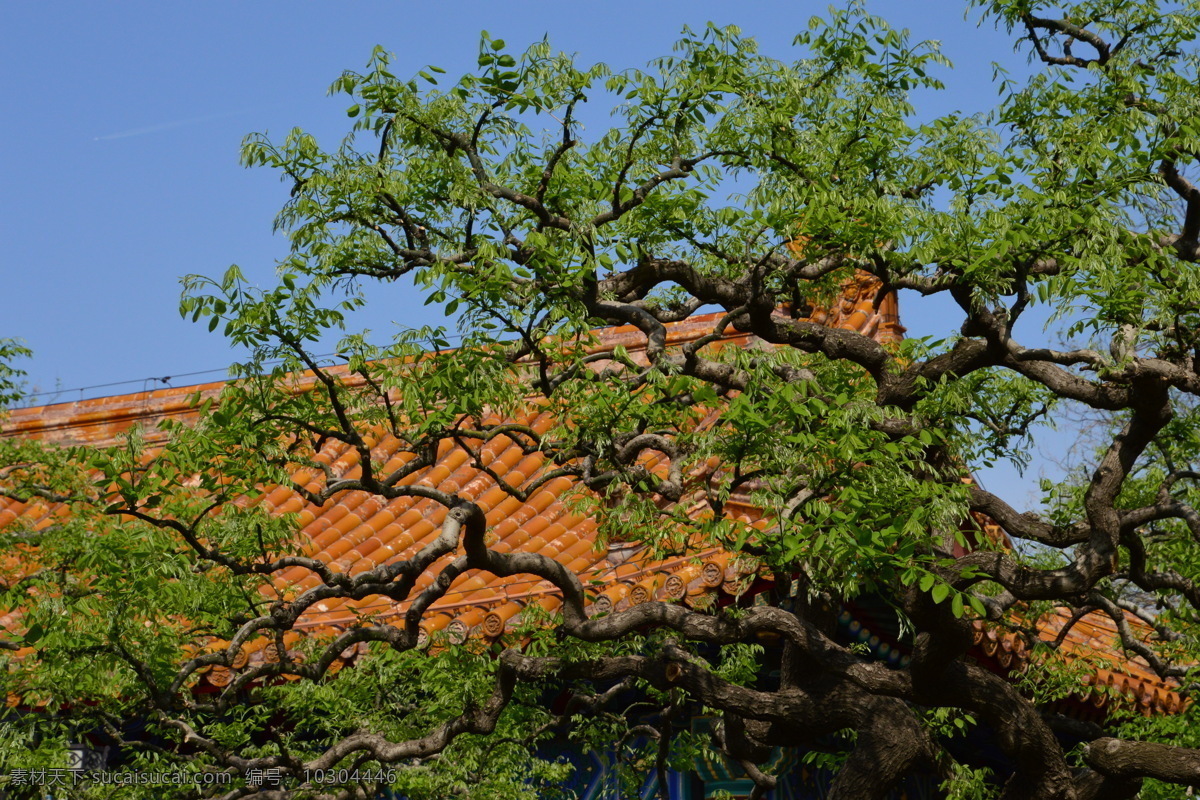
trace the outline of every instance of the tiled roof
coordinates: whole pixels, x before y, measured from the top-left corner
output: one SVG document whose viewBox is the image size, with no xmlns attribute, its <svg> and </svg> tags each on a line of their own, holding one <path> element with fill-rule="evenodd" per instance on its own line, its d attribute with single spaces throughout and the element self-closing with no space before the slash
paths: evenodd
<svg viewBox="0 0 1200 800">
<path fill-rule="evenodd" d="M 738 577 L 727 554 L 712 549 L 669 559 L 650 559 L 644 550 L 630 553 L 621 547 L 597 548 L 596 520 L 573 509 L 565 496 L 574 485 L 567 477 L 550 481 L 522 502 L 508 494 L 488 474 L 470 464 L 467 451 L 444 441 L 433 466 L 406 477 L 403 484 L 419 484 L 472 498 L 487 515 L 489 544 L 500 552 L 535 551 L 558 559 L 587 585 L 601 587 L 591 598 L 591 613 L 605 612 L 654 599 L 682 600 L 703 595 Z M 306 553 L 351 576 L 390 561 L 411 557 L 438 535 L 448 509 L 426 498 L 401 497 L 389 501 L 366 492 L 348 491 L 317 508 L 287 486 L 266 487 L 254 503 L 274 514 L 296 513 Z M 4 425 L 3 435 L 32 437 L 65 445 L 109 445 L 133 425 L 140 425 L 151 452 L 165 437 L 156 427 L 165 419 L 196 420 L 196 398 L 216 397 L 225 384 L 212 383 L 14 411 Z M 526 576 L 499 577 L 468 572 L 453 583 L 446 595 L 427 612 L 421 625 L 422 638 L 444 634 L 452 643 L 473 635 L 496 637 L 512 626 L 532 603 L 552 614 L 562 603 L 552 584 Z M 394 619 L 408 607 L 377 596 L 358 601 L 335 598 L 318 604 L 298 622 L 297 629 L 329 633 L 351 624 L 362 614 Z M 511 485 L 521 485 L 544 469 L 543 453 L 528 453 L 509 437 L 499 436 L 484 444 L 468 440 L 491 471 Z M 0 528 L 19 518 L 36 528 L 48 524 L 64 508 L 33 499 L 28 505 L 0 497 Z M 359 475 L 358 451 L 331 439 L 313 457 L 340 478 Z M 393 435 L 376 430 L 372 458 L 390 473 L 412 457 Z M 722 314 L 701 315 L 670 326 L 667 345 L 680 345 L 710 333 Z M 275 592 L 292 597 L 320 583 L 318 576 L 300 566 L 275 575 Z M 621 345 L 637 360 L 645 338 L 633 327 L 601 330 L 600 351 Z M 885 308 L 856 318 L 868 321 L 874 330 L 900 329 Z M 534 408 L 515 421 L 544 433 L 553 420 Z M 316 469 L 299 468 L 291 476 L 294 483 L 315 490 L 323 477 Z M 263 639 L 247 643 L 246 660 L 272 659 L 271 645 Z M 759 517 L 753 508 L 733 502 L 726 505 L 727 516 L 748 523 Z M 416 596 L 453 557 L 448 555 L 424 572 L 413 589 Z M 218 686 L 228 682 L 229 670 L 215 668 L 206 679 Z M 727 342 L 745 344 L 749 337 L 734 332 Z M 10 575 L 21 566 L 15 563 L 6 565 Z M 284 638 L 293 645 L 299 633 Z M 16 620 L 0 618 L 0 627 Z M 342 376 L 349 386 L 356 379 Z"/>
<path fill-rule="evenodd" d="M 1035 625 L 1040 641 L 1053 644 L 1061 637 L 1058 652 L 1067 659 L 1088 664 L 1088 669 L 1081 671 L 1080 686 L 1074 693 L 1097 709 L 1133 704 L 1145 713 L 1179 713 L 1188 703 L 1179 692 L 1177 682 L 1161 680 L 1141 656 L 1124 656 L 1117 627 L 1109 616 L 1101 612 L 1090 612 L 1071 624 L 1072 614 L 1060 607 L 1040 618 Z M 995 659 L 1002 669 L 1016 671 L 1023 669 L 1033 656 L 1024 635 L 976 620 L 973 624 L 975 643 L 983 655 Z M 1148 641 L 1155 631 L 1130 612 L 1123 612 L 1130 629 L 1144 641 Z"/>
<path fill-rule="evenodd" d="M 472 497 L 486 513 L 491 546 L 503 552 L 536 551 L 558 559 L 591 588 L 589 613 L 602 613 L 658 598 L 707 606 L 721 593 L 743 594 L 755 580 L 755 568 L 713 548 L 666 560 L 651 558 L 646 551 L 614 546 L 598 549 L 596 520 L 573 509 L 563 496 L 574 484 L 567 477 L 548 482 L 524 502 L 509 495 L 489 475 L 471 465 L 465 450 L 445 443 L 434 465 L 404 480 Z M 310 504 L 289 487 L 268 487 L 255 502 L 273 514 L 297 513 L 305 551 L 339 570 L 355 574 L 393 560 L 409 557 L 437 536 L 447 509 L 431 500 L 407 497 L 388 500 L 362 492 L 347 491 L 320 508 Z M 165 419 L 195 420 L 197 398 L 216 397 L 225 384 L 219 382 L 16 410 L 4 422 L 0 435 L 29 437 L 60 444 L 111 445 L 133 425 L 140 425 L 151 448 L 164 439 L 157 425 Z M 424 638 L 443 636 L 453 643 L 471 636 L 496 638 L 511 628 L 531 605 L 552 613 L 562 601 L 550 583 L 525 576 L 499 577 L 467 572 L 427 613 L 421 628 Z M 857 330 L 882 342 L 897 342 L 903 335 L 894 294 L 873 306 L 878 284 L 867 275 L 850 282 L 834 308 L 813 310 L 812 321 Z M 358 601 L 339 599 L 317 604 L 296 627 L 311 632 L 333 632 L 351 624 L 360 614 L 389 618 L 403 613 L 408 605 L 376 597 Z M 481 457 L 495 473 L 514 486 L 539 472 L 545 463 L 542 453 L 526 453 L 517 443 L 501 435 L 481 448 Z M 66 509 L 37 500 L 24 504 L 0 497 L 0 529 L 19 518 L 37 528 L 49 524 Z M 339 477 L 354 477 L 360 469 L 355 449 L 330 441 L 315 456 Z M 669 326 L 668 345 L 680 345 L 710 333 L 721 314 L 699 315 Z M 645 346 L 644 336 L 631 326 L 601 330 L 598 352 L 623 345 L 634 359 Z M 316 575 L 300 567 L 279 573 L 273 590 L 292 596 L 319 583 Z M 381 431 L 374 436 L 373 457 L 394 470 L 406 457 L 395 438 Z M 1138 664 L 1130 664 L 1130 673 L 1113 679 L 1137 681 L 1137 697 L 1160 698 L 1164 687 Z M 263 639 L 248 643 L 232 667 L 278 658 L 274 645 Z M 979 645 L 990 654 L 1022 646 L 981 627 Z M 727 516 L 753 525 L 760 517 L 751 505 L 727 503 Z M 232 680 L 231 670 L 219 666 L 208 671 L 205 680 L 218 688 Z M 552 421 L 534 407 L 521 422 L 544 431 Z M 298 469 L 291 477 L 297 484 L 315 486 L 316 470 Z M 424 572 L 413 593 L 421 591 L 450 557 Z M 1153 699 L 1154 708 L 1178 708 L 1175 699 Z M 727 342 L 745 345 L 750 337 L 733 332 Z M 366 649 L 361 645 L 342 654 L 348 662 Z M 12 614 L 0 618 L 0 628 L 19 624 Z M 303 635 L 297 631 L 284 636 L 289 648 Z M 12 576 L 21 564 L 0 564 L 4 573 Z M 684 502 L 684 512 L 699 513 L 701 504 Z M 349 386 L 360 379 L 342 372 L 339 377 Z M 1076 625 L 1080 635 L 1094 623 Z M 1100 671 L 1097 680 L 1116 674 Z M 1111 637 L 1103 645 L 1114 653 Z"/>
</svg>

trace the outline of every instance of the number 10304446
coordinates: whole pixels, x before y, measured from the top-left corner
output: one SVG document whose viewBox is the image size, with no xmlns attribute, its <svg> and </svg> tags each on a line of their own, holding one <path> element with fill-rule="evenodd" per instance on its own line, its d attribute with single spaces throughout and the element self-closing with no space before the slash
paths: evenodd
<svg viewBox="0 0 1200 800">
<path fill-rule="evenodd" d="M 322 784 L 373 783 L 384 783 L 389 784 L 395 781 L 397 773 L 394 769 L 333 769 L 319 770 L 305 770 L 303 774 L 305 782 L 315 784 Z"/>
</svg>

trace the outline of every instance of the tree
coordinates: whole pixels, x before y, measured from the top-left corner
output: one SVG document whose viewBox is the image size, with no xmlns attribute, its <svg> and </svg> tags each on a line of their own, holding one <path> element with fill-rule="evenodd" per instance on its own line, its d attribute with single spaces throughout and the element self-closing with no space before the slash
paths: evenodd
<svg viewBox="0 0 1200 800">
<path fill-rule="evenodd" d="M 219 280 L 189 277 L 181 309 L 252 353 L 196 426 L 170 425 L 167 445 L 150 449 L 135 432 L 121 448 L 60 450 L 5 439 L 5 496 L 68 503 L 71 513 L 41 532 L 11 526 L 4 541 L 27 568 L 4 588 L 4 608 L 20 612 L 6 682 L 27 708 L 7 721 L 3 744 L 11 764 L 52 760 L 78 731 L 105 730 L 148 770 L 179 762 L 238 775 L 277 768 L 286 780 L 260 797 L 366 797 L 388 782 L 412 798 L 535 796 L 563 771 L 531 750 L 539 737 L 567 725 L 583 743 L 624 737 L 635 724 L 609 702 L 632 693 L 653 710 L 646 770 L 703 746 L 741 761 L 764 792 L 773 779 L 759 770 L 773 747 L 840 749 L 833 798 L 882 797 L 910 772 L 935 772 L 959 795 L 1042 798 L 1166 796 L 1200 780 L 1196 713 L 1075 726 L 1084 748 L 1065 753 L 1042 701 L 967 659 L 973 618 L 1026 627 L 1050 606 L 1111 615 L 1133 654 L 1190 693 L 1198 654 L 1200 418 L 1200 190 L 1189 176 L 1200 154 L 1196 2 L 1079 0 L 1057 17 L 1024 0 L 975 0 L 1038 67 L 1026 82 L 999 75 L 1000 103 L 989 118 L 950 115 L 915 124 L 909 91 L 938 89 L 939 52 L 852 5 L 798 35 L 799 61 L 774 61 L 731 27 L 686 32 L 675 51 L 645 71 L 584 67 L 540 41 L 518 56 L 484 34 L 477 71 L 449 84 L 433 66 L 404 81 L 382 49 L 331 87 L 352 97 L 353 133 L 335 152 L 303 133 L 246 140 L 244 163 L 279 170 L 293 190 L 276 223 L 292 240 L 275 288 L 257 290 L 233 268 Z M 481 510 L 466 497 L 403 481 L 454 442 L 473 451 L 503 435 L 546 457 L 549 467 L 504 490 L 520 498 L 559 475 L 575 480 L 610 540 L 643 543 L 661 554 L 720 544 L 775 577 L 757 606 L 707 612 L 655 601 L 591 619 L 583 612 L 588 586 L 550 557 L 491 549 Z M 307 556 L 291 515 L 271 516 L 249 503 L 266 486 L 285 484 L 328 440 L 343 443 L 362 463 L 358 477 L 322 476 L 295 489 L 318 505 L 349 491 L 428 498 L 448 509 L 440 538 L 412 558 L 351 575 Z M 525 626 L 499 653 L 473 642 L 426 652 L 416 647 L 419 616 L 463 572 L 536 575 L 562 592 L 562 612 Z M 963 477 L 983 462 L 1027 459 L 1037 426 L 1082 408 L 1099 417 L 1106 439 L 1072 483 L 1047 488 L 1044 509 L 1024 512 Z M 864 272 L 886 293 L 907 289 L 957 311 L 960 336 L 889 344 L 807 319 Z M 376 596 L 415 601 L 404 624 L 364 618 L 334 638 L 306 637 L 303 654 L 244 670 L 224 693 L 194 693 L 201 672 L 234 664 L 241 643 L 266 635 L 281 649 L 304 611 L 324 600 Z M 335 368 L 313 352 L 379 284 L 408 279 L 456 320 L 463 339 L 451 350 L 445 330 L 405 332 L 384 347 L 347 334 Z M 837 643 L 830 635 L 830 610 L 861 593 L 882 597 L 911 631 L 912 662 L 897 670 Z M 1013 773 L 990 777 L 947 747 L 955 719 L 971 721 L 1005 753 Z M 646 361 L 591 350 L 597 325 L 632 324 L 646 337 Z M 714 334 L 686 347 L 667 346 L 664 326 L 711 307 L 723 312 Z M 301 784 L 312 771 L 354 767 L 396 771 L 337 786 Z M 381 429 L 404 442 L 406 465 L 389 473 L 371 452 Z M 670 720 L 707 708 L 722 716 L 720 735 L 698 738 Z M 1029 311 L 1049 308 L 1070 345 L 1041 346 Z M 766 515 L 752 531 L 729 522 L 724 504 L 745 495 Z M 616 123 L 597 137 L 577 122 L 594 103 L 615 104 Z M 314 589 L 264 600 L 287 569 L 317 578 Z M 783 642 L 778 686 L 768 684 L 760 633 Z M 369 642 L 371 658 L 328 677 L 339 652 Z M 718 347 L 732 329 L 755 335 L 763 347 Z M 1007 542 L 971 530 L 973 513 L 995 521 Z M 549 431 L 516 422 L 532 407 L 551 415 Z M 1133 635 L 1127 610 L 1159 631 L 1151 642 Z M 708 512 L 688 517 L 677 509 L 699 491 Z M 574 697 L 565 714 L 546 700 L 565 686 Z"/>
</svg>

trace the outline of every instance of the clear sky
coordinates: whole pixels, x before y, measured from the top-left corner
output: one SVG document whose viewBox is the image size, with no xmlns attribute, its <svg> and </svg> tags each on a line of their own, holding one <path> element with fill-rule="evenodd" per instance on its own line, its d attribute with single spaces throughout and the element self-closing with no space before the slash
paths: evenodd
<svg viewBox="0 0 1200 800">
<path fill-rule="evenodd" d="M 555 47 L 621 70 L 667 53 L 684 24 L 733 23 L 757 38 L 764 53 L 787 59 L 793 37 L 826 2 L 487 2 L 419 3 L 403 0 L 344 3 L 225 2 L 0 2 L 2 88 L 0 200 L 0 336 L 20 336 L 36 351 L 26 365 L 33 391 L 61 390 L 38 401 L 55 402 L 162 386 L 151 378 L 171 376 L 173 386 L 218 379 L 234 356 L 220 336 L 178 317 L 179 277 L 189 273 L 217 275 L 233 262 L 265 284 L 287 245 L 270 227 L 289 189 L 267 170 L 246 170 L 238 165 L 238 146 L 245 133 L 263 131 L 279 137 L 298 125 L 332 148 L 347 130 L 346 97 L 326 97 L 325 89 L 344 68 L 362 68 L 376 43 L 396 53 L 395 72 L 405 78 L 430 63 L 456 74 L 474 68 L 481 28 L 517 49 L 547 34 Z M 1018 71 L 1025 63 L 1008 36 L 965 16 L 963 0 L 872 0 L 868 8 L 919 38 L 940 40 L 956 69 L 946 72 L 947 92 L 918 99 L 924 114 L 985 110 L 995 102 L 991 61 L 1004 61 Z M 371 305 L 361 325 L 385 334 L 393 324 L 417 325 L 440 322 L 411 293 L 396 289 Z M 916 336 L 949 334 L 954 321 L 934 307 L 903 305 L 902 318 Z"/>
</svg>

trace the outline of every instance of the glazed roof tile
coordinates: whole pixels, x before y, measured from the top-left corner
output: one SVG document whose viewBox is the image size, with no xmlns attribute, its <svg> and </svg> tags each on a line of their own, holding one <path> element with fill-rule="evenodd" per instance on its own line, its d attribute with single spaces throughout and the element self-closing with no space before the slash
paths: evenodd
<svg viewBox="0 0 1200 800">
<path fill-rule="evenodd" d="M 1073 621 L 1072 612 L 1058 607 L 1037 620 L 1034 626 L 1041 642 L 1056 644 L 1059 653 L 1069 659 L 1088 664 L 1090 668 L 1083 673 L 1077 695 L 1099 708 L 1131 704 L 1145 713 L 1179 713 L 1189 702 L 1178 690 L 1178 681 L 1161 679 L 1141 656 L 1124 655 L 1117 626 L 1107 614 L 1093 611 Z M 1021 670 L 1035 657 L 1022 633 L 975 620 L 973 624 L 975 644 L 983 654 L 996 660 L 1004 669 Z M 1124 618 L 1132 632 L 1144 642 L 1151 640 L 1155 630 L 1127 610 Z"/>
<path fill-rule="evenodd" d="M 674 558 L 654 559 L 645 549 L 597 546 L 597 521 L 572 509 L 563 496 L 574 486 L 566 477 L 551 481 L 523 502 L 504 491 L 491 476 L 471 465 L 464 449 L 444 444 L 434 464 L 403 480 L 471 496 L 487 514 L 489 545 L 502 552 L 533 551 L 547 554 L 577 574 L 589 591 L 589 613 L 606 613 L 657 598 L 708 605 L 717 591 L 740 594 L 749 587 L 755 569 L 714 548 Z M 275 485 L 251 501 L 272 514 L 296 513 L 305 552 L 350 575 L 412 555 L 438 535 L 447 509 L 429 499 L 405 497 L 387 500 L 363 492 L 347 491 L 318 508 L 289 487 Z M 151 446 L 164 439 L 157 425 L 168 418 L 190 422 L 197 418 L 196 399 L 216 398 L 225 383 L 218 382 L 16 410 L 7 418 L 0 435 L 30 437 L 65 445 L 110 446 L 133 425 L 140 425 Z M 494 638 L 509 630 L 532 604 L 553 613 L 562 603 L 551 584 L 525 576 L 499 577 L 469 572 L 454 581 L 445 596 L 431 607 L 420 627 L 425 640 L 440 634 L 455 642 L 472 635 Z M 877 283 L 865 276 L 849 283 L 843 296 L 830 310 L 816 309 L 810 319 L 828 325 L 854 329 L 887 343 L 903 338 L 894 295 L 874 307 Z M 333 632 L 366 615 L 395 618 L 408 608 L 382 597 L 359 600 L 333 599 L 317 604 L 297 625 L 311 632 Z M 516 441 L 500 435 L 481 449 L 481 457 L 498 476 L 515 486 L 544 468 L 543 455 L 525 453 Z M 1164 711 L 1178 706 L 1177 696 L 1134 663 L 1125 674 L 1097 671 L 1095 681 L 1134 685 L 1133 692 Z M 42 527 L 67 509 L 40 502 L 22 503 L 0 497 L 0 528 L 19 520 Z M 646 344 L 640 331 L 630 326 L 600 330 L 597 353 L 623 345 L 636 360 Z M 360 469 L 354 449 L 331 441 L 314 456 L 340 476 L 354 476 Z M 699 315 L 669 326 L 668 345 L 679 345 L 710 333 L 721 314 Z M 413 458 L 392 435 L 378 430 L 372 454 L 391 472 Z M 277 574 L 273 590 L 290 596 L 320 583 L 316 574 L 297 566 Z M 274 646 L 264 639 L 248 642 L 234 663 L 234 671 L 250 663 L 279 658 Z M 1006 653 L 1024 646 L 981 626 L 976 637 L 985 651 Z M 318 470 L 300 467 L 290 476 L 296 484 L 316 490 L 322 482 Z M 730 502 L 731 517 L 752 525 L 760 518 L 753 507 Z M 544 431 L 553 420 L 534 409 L 519 421 Z M 228 685 L 233 673 L 228 668 L 213 668 L 205 677 L 214 686 Z M 417 581 L 418 593 L 450 559 L 445 556 Z M 1076 625 L 1067 640 L 1103 626 L 1088 618 Z M 0 618 L 0 628 L 19 624 L 16 613 Z M 739 345 L 749 342 L 748 337 L 733 331 L 726 339 Z M 342 654 L 349 661 L 366 650 L 361 644 Z M 284 644 L 292 649 L 301 633 L 289 631 Z M 342 372 L 338 377 L 351 386 L 359 379 Z M 665 467 L 652 458 L 644 464 L 651 470 Z M 299 391 L 313 384 L 309 376 L 300 380 Z M 1111 635 L 1099 647 L 1113 652 Z M 20 565 L 0 564 L 9 574 Z"/>
<path fill-rule="evenodd" d="M 591 612 L 611 610 L 656 597 L 682 597 L 714 584 L 700 579 L 702 569 L 724 571 L 725 558 L 713 550 L 673 559 L 652 559 L 644 549 L 618 565 L 597 542 L 596 520 L 574 510 L 564 496 L 575 485 L 566 477 L 549 481 L 524 501 L 511 496 L 489 475 L 471 465 L 463 448 L 444 442 L 433 465 L 402 480 L 472 497 L 487 514 L 489 543 L 501 552 L 536 551 L 557 559 L 589 586 L 614 590 L 603 594 L 593 591 Z M 249 502 L 273 514 L 296 513 L 304 552 L 350 575 L 411 556 L 438 536 L 447 509 L 430 499 L 404 497 L 388 500 L 363 492 L 347 491 L 319 508 L 288 487 L 274 485 Z M 5 420 L 2 435 L 29 437 L 64 445 L 112 446 L 132 426 L 139 425 L 151 450 L 165 438 L 157 425 L 168 418 L 190 422 L 197 418 L 196 401 L 218 396 L 224 382 L 16 410 Z M 469 573 L 459 577 L 426 616 L 420 628 L 425 637 L 444 631 L 453 641 L 472 634 L 495 637 L 512 627 L 531 603 L 550 613 L 562 603 L 551 584 L 525 576 L 499 577 Z M 318 604 L 300 620 L 298 628 L 317 631 L 346 627 L 362 614 L 396 618 L 408 607 L 377 596 L 360 600 L 332 599 Z M 517 486 L 546 466 L 542 453 L 527 453 L 511 438 L 500 435 L 481 448 L 480 457 L 497 476 Z M 0 497 L 0 526 L 17 521 L 42 527 L 66 508 L 36 501 L 26 504 Z M 340 477 L 354 477 L 360 470 L 357 451 L 331 440 L 313 457 Z M 670 326 L 668 344 L 682 344 L 710 333 L 721 314 L 698 316 Z M 320 583 L 317 575 L 298 566 L 275 575 L 274 592 L 291 597 Z M 392 435 L 377 430 L 372 454 L 393 471 L 412 458 Z M 644 342 L 636 328 L 623 327 L 601 330 L 599 350 L 623 345 L 635 359 Z M 876 333 L 902 334 L 892 300 L 870 313 Z M 318 489 L 324 477 L 312 468 L 297 468 L 290 477 L 296 485 Z M 516 421 L 543 432 L 554 422 L 548 415 L 535 409 Z M 254 640 L 243 648 L 250 662 L 272 657 L 265 640 Z M 428 585 L 439 568 L 450 562 L 447 555 L 418 578 L 416 593 Z M 732 504 L 736 517 L 748 522 L 758 518 L 754 510 Z M 228 681 L 227 671 L 211 670 L 207 679 L 215 685 Z M 854 285 L 870 309 L 869 285 Z M 748 337 L 735 333 L 729 339 L 743 344 Z M 6 571 L 10 576 L 21 567 L 12 563 Z M 19 624 L 14 613 L 5 625 Z M 342 375 L 348 385 L 355 378 Z"/>
</svg>

